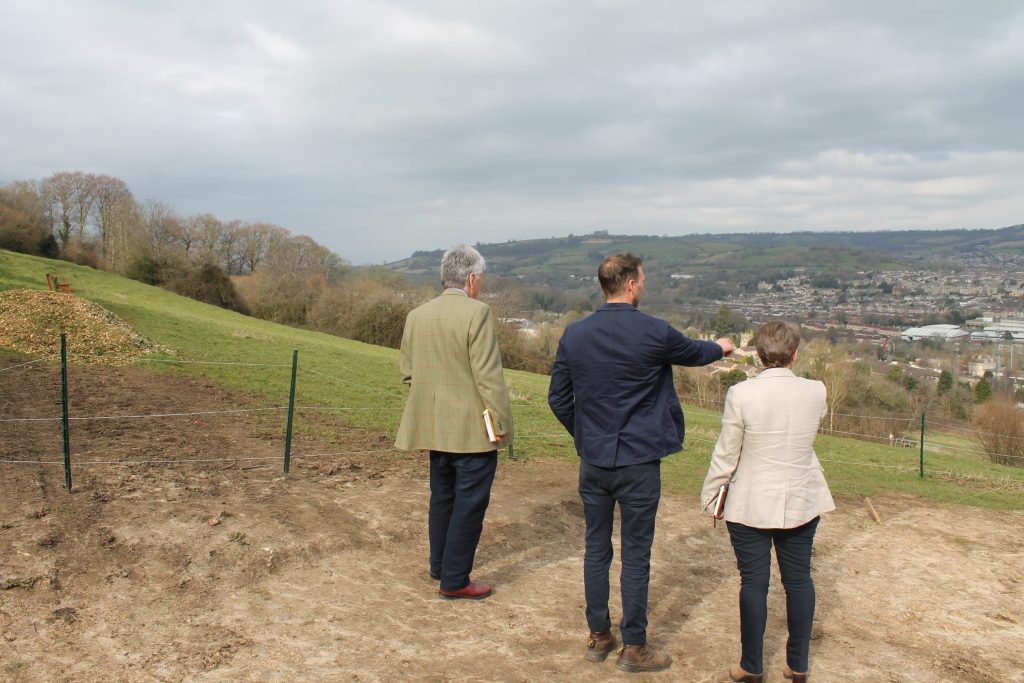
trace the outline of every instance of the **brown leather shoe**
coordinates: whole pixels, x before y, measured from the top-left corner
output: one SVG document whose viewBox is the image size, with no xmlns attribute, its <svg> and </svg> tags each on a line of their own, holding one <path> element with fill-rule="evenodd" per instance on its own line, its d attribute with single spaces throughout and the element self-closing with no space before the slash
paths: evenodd
<svg viewBox="0 0 1024 683">
<path fill-rule="evenodd" d="M 600 663 L 604 661 L 612 651 L 616 648 L 617 642 L 616 637 L 609 631 L 604 632 L 590 632 L 585 657 L 588 661 Z"/>
<path fill-rule="evenodd" d="M 763 674 L 752 674 L 747 672 L 739 666 L 731 667 L 729 671 L 729 678 L 735 683 L 763 683 Z"/>
<path fill-rule="evenodd" d="M 616 664 L 619 669 L 629 673 L 653 672 L 665 670 L 671 666 L 671 657 L 664 652 L 645 645 L 624 645 L 620 647 Z"/>
<path fill-rule="evenodd" d="M 807 683 L 808 679 L 808 672 L 799 673 L 794 671 L 787 665 L 783 670 L 783 677 L 796 683 Z"/>
<path fill-rule="evenodd" d="M 439 590 L 439 596 L 446 600 L 467 599 L 480 600 L 486 598 L 492 594 L 493 587 L 489 584 L 471 581 L 464 588 L 452 591 L 447 591 L 443 589 Z"/>
</svg>

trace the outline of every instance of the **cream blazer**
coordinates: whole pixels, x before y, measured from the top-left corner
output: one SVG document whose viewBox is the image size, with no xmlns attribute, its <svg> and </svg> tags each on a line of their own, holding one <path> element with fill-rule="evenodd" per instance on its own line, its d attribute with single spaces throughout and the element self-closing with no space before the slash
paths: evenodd
<svg viewBox="0 0 1024 683">
<path fill-rule="evenodd" d="M 826 389 L 821 382 L 798 377 L 788 368 L 771 368 L 730 388 L 726 398 L 721 431 L 702 490 L 701 503 L 709 501 L 726 481 L 732 481 L 726 501 L 723 519 L 762 529 L 781 529 L 794 528 L 835 507 L 820 464 L 813 449 L 817 428 L 826 411 Z"/>
</svg>

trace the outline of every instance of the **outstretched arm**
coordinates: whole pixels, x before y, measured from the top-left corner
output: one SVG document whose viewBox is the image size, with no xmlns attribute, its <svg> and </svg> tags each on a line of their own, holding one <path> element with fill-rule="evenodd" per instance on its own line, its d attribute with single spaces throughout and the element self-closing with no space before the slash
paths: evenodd
<svg viewBox="0 0 1024 683">
<path fill-rule="evenodd" d="M 722 358 L 728 350 L 731 354 L 732 348 L 731 340 L 727 349 L 722 343 L 707 341 L 690 339 L 672 327 L 668 325 L 666 344 L 667 362 L 673 364 L 694 367 L 707 365 Z"/>
</svg>

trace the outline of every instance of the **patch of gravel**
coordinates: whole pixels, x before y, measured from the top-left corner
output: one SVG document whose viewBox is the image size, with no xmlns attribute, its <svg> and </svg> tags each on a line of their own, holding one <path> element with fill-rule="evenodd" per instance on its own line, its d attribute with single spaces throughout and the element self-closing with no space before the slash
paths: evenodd
<svg viewBox="0 0 1024 683">
<path fill-rule="evenodd" d="M 121 318 L 97 304 L 72 294 L 23 289 L 0 292 L 0 345 L 32 356 L 55 357 L 59 356 L 61 331 L 66 332 L 69 358 L 75 362 L 123 365 L 145 354 L 167 351 L 139 333 Z"/>
</svg>

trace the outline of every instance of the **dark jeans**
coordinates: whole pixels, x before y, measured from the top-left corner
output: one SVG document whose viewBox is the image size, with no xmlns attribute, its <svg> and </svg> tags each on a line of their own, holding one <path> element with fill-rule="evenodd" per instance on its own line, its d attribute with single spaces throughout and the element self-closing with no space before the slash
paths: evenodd
<svg viewBox="0 0 1024 683">
<path fill-rule="evenodd" d="M 444 590 L 458 590 L 468 585 L 496 470 L 497 451 L 464 454 L 430 451 L 430 499 L 428 524 L 430 547 L 430 571 L 441 577 L 440 588 Z"/>
<path fill-rule="evenodd" d="M 804 525 L 791 529 L 759 529 L 732 522 L 727 524 L 741 577 L 740 606 L 742 653 L 740 666 L 749 673 L 763 673 L 763 640 L 767 617 L 767 602 L 771 565 L 771 549 L 774 544 L 786 597 L 788 632 L 787 663 L 792 670 L 798 672 L 808 672 L 808 651 L 815 605 L 815 591 L 810 572 L 813 539 L 820 518 L 816 517 Z"/>
<path fill-rule="evenodd" d="M 617 502 L 620 509 L 622 567 L 620 581 L 623 614 L 620 627 L 623 644 L 642 645 L 646 643 L 647 612 L 651 549 L 654 539 L 655 519 L 661 495 L 660 460 L 615 468 L 602 468 L 580 461 L 579 492 L 583 502 L 586 527 L 584 569 L 587 622 L 592 632 L 609 632 L 611 625 L 609 607 L 609 570 L 613 555 L 612 535 L 614 519 L 614 508 Z"/>
</svg>

